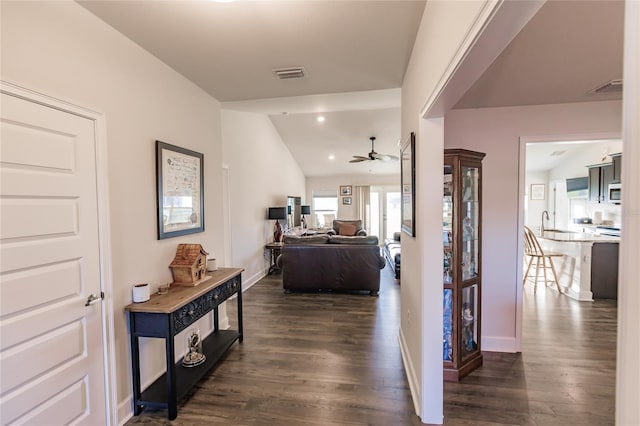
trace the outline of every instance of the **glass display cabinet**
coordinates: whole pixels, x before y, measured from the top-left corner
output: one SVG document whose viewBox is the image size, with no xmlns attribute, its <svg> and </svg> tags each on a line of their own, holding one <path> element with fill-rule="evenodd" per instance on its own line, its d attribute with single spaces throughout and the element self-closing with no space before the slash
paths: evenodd
<svg viewBox="0 0 640 426">
<path fill-rule="evenodd" d="M 480 342 L 481 290 L 481 183 L 483 153 L 461 149 L 445 149 L 444 163 L 443 214 L 443 357 L 444 380 L 457 382 L 483 363 Z"/>
</svg>

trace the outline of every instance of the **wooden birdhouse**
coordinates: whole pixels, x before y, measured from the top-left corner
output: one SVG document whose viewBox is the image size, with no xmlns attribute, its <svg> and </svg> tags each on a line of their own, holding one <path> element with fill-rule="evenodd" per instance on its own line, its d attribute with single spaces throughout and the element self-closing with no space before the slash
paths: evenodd
<svg viewBox="0 0 640 426">
<path fill-rule="evenodd" d="M 194 286 L 210 278 L 206 274 L 206 257 L 208 253 L 204 250 L 200 244 L 179 244 L 174 259 L 169 266 L 171 268 L 175 285 Z"/>
</svg>

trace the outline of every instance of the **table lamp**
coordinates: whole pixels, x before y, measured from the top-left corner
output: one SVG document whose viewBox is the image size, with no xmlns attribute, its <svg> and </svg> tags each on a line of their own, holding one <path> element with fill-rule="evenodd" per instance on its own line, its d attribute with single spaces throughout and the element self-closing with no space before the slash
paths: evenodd
<svg viewBox="0 0 640 426">
<path fill-rule="evenodd" d="M 307 227 L 305 215 L 311 214 L 310 207 L 309 205 L 302 205 L 301 208 L 301 220 L 303 228 L 304 229 L 308 228 Z"/>
<path fill-rule="evenodd" d="M 287 207 L 269 207 L 268 216 L 268 220 L 276 220 L 274 231 L 274 242 L 280 242 L 282 235 L 282 227 L 278 220 L 285 220 L 287 216 Z"/>
</svg>

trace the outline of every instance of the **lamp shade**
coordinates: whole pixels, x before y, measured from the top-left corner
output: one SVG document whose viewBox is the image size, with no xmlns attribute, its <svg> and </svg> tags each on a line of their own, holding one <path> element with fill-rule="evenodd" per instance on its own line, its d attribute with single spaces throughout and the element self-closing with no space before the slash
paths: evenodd
<svg viewBox="0 0 640 426">
<path fill-rule="evenodd" d="M 310 206 L 308 205 L 302 205 L 301 208 L 301 214 L 306 215 L 311 214 L 310 210 Z"/>
<path fill-rule="evenodd" d="M 287 216 L 287 208 L 285 207 L 269 207 L 268 218 L 270 220 L 276 220 L 285 219 Z"/>
</svg>

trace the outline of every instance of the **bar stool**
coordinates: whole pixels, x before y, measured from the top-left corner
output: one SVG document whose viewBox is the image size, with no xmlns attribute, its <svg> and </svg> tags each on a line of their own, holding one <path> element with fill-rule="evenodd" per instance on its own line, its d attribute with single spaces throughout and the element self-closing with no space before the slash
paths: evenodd
<svg viewBox="0 0 640 426">
<path fill-rule="evenodd" d="M 553 257 L 561 257 L 565 255 L 558 253 L 545 253 L 539 243 L 535 235 L 531 230 L 531 229 L 525 226 L 524 250 L 525 256 L 529 256 L 527 267 L 523 279 L 523 286 L 525 285 L 534 260 L 536 260 L 536 272 L 534 278 L 534 294 L 536 294 L 539 271 L 542 266 L 544 278 L 545 286 L 550 282 L 555 282 L 557 288 L 559 293 L 563 293 L 559 284 L 555 268 L 553 262 Z M 553 280 L 548 279 L 547 274 L 547 269 L 550 268 L 553 275 Z"/>
</svg>

